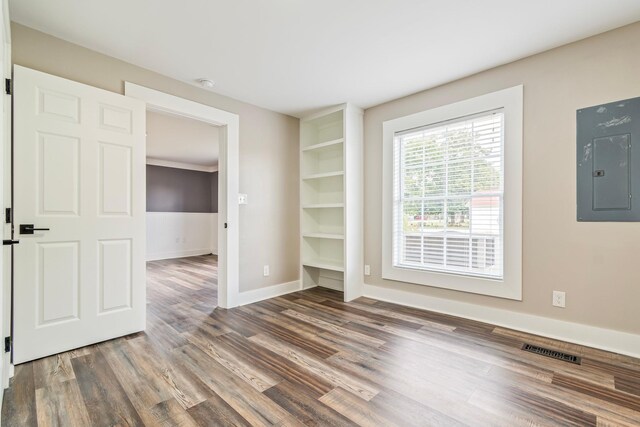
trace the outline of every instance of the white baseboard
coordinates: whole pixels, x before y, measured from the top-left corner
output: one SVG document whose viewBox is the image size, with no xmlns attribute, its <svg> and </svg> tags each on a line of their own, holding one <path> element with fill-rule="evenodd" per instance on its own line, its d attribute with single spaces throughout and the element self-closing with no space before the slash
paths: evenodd
<svg viewBox="0 0 640 427">
<path fill-rule="evenodd" d="M 147 254 L 146 261 L 154 261 L 158 260 L 180 258 L 193 256 L 206 255 L 216 252 L 209 248 L 207 249 L 199 249 L 189 250 L 170 252 L 151 254 Z"/>
<path fill-rule="evenodd" d="M 249 304 L 272 298 L 301 290 L 300 281 L 297 280 L 290 282 L 274 285 L 268 287 L 252 290 L 239 293 L 238 304 L 240 306 Z"/>
<path fill-rule="evenodd" d="M 364 284 L 364 296 L 374 299 L 474 320 L 546 337 L 635 357 L 640 359 L 640 335 L 607 329 L 517 312 L 422 295 L 414 293 Z"/>
</svg>

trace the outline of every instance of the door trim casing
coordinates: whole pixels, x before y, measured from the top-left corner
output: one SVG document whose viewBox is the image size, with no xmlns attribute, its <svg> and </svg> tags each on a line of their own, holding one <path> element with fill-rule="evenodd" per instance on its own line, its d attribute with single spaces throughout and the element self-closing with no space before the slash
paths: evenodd
<svg viewBox="0 0 640 427">
<path fill-rule="evenodd" d="M 0 138 L 2 147 L 0 149 L 0 188 L 3 213 L 5 208 L 12 208 L 12 120 L 11 116 L 12 98 L 11 94 L 4 94 L 2 101 L 3 105 L 0 129 Z M 6 337 L 12 337 L 12 270 L 11 265 L 12 261 L 12 246 L 6 246 L 0 255 L 0 278 L 2 282 L 0 302 L 0 328 L 2 340 Z M 2 80 L 12 78 L 11 42 L 11 27 L 8 0 L 2 0 L 1 9 L 2 7 L 2 36 L 0 40 L 4 49 L 1 65 Z M 0 358 L 0 402 L 1 404 L 4 389 L 9 387 L 9 379 L 13 377 L 14 367 L 11 361 L 11 353 L 5 353 L 3 348 Z M 3 221 L 2 228 L 3 239 L 13 239 L 12 230 L 12 224 Z"/>
<path fill-rule="evenodd" d="M 239 208 L 238 204 L 239 182 L 239 115 L 142 86 L 129 82 L 125 82 L 125 95 L 146 102 L 148 111 L 162 112 L 185 117 L 209 123 L 221 127 L 219 167 L 219 180 L 218 203 L 219 212 L 218 231 L 218 303 L 221 308 L 229 308 L 236 307 L 239 302 Z M 229 225 L 225 230 L 224 224 Z"/>
</svg>

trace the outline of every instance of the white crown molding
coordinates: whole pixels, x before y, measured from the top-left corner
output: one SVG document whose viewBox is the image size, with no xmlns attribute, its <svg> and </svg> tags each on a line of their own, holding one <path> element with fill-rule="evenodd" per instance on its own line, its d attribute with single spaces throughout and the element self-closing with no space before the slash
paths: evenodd
<svg viewBox="0 0 640 427">
<path fill-rule="evenodd" d="M 364 296 L 378 300 L 455 316 L 487 323 L 541 336 L 635 357 L 640 357 L 640 335 L 554 319 L 535 315 L 521 313 L 479 305 L 423 295 L 410 292 L 364 284 Z"/>
<path fill-rule="evenodd" d="M 188 163 L 178 162 L 167 160 L 158 159 L 150 158 L 146 158 L 146 164 L 150 165 L 182 169 L 199 171 L 204 172 L 214 172 L 218 171 L 218 166 L 209 166 L 197 165 Z"/>
</svg>

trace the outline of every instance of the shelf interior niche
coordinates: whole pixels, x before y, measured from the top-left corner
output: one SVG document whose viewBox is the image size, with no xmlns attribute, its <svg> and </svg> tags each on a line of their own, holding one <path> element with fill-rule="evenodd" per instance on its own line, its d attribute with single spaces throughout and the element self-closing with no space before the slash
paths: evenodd
<svg viewBox="0 0 640 427">
<path fill-rule="evenodd" d="M 343 143 L 340 143 L 316 149 L 302 152 L 302 177 L 310 175 L 344 171 Z"/>
<path fill-rule="evenodd" d="M 306 262 L 320 264 L 329 264 L 335 268 L 339 269 L 344 267 L 344 241 L 342 240 L 306 237 L 302 239 L 302 260 L 303 264 Z"/>
<path fill-rule="evenodd" d="M 343 203 L 344 193 L 343 178 L 342 174 L 337 176 L 334 176 L 310 180 L 302 180 L 301 185 L 302 190 L 301 197 L 301 201 L 302 205 L 328 204 L 339 203 Z"/>
<path fill-rule="evenodd" d="M 343 115 L 343 111 L 340 110 L 335 112 L 312 120 L 304 121 L 301 124 L 301 142 L 302 148 L 338 139 L 343 137 L 344 128 Z"/>
<path fill-rule="evenodd" d="M 344 218 L 343 209 L 339 208 L 329 208 L 327 209 L 304 209 L 302 215 L 302 230 L 303 234 L 323 233 L 332 234 L 344 234 Z"/>
<path fill-rule="evenodd" d="M 344 291 L 344 273 L 310 266 L 303 266 L 303 272 L 302 276 L 303 284 L 303 288 L 308 288 L 318 286 L 336 290 L 339 291 Z"/>
</svg>

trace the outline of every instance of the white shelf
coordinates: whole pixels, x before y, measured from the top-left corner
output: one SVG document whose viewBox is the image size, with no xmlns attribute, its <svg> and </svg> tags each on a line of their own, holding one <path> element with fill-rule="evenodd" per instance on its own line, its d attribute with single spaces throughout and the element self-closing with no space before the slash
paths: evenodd
<svg viewBox="0 0 640 427">
<path fill-rule="evenodd" d="M 341 272 L 344 272 L 344 266 L 341 262 L 333 260 L 321 259 L 315 259 L 313 260 L 306 260 L 301 263 L 305 266 L 312 267 Z"/>
<path fill-rule="evenodd" d="M 344 203 L 327 203 L 323 204 L 313 204 L 303 205 L 302 208 L 305 209 L 315 209 L 336 208 L 342 208 L 344 207 Z"/>
<path fill-rule="evenodd" d="M 337 240 L 341 240 L 345 239 L 343 234 L 323 233 L 304 233 L 302 237 L 309 238 L 331 239 Z"/>
<path fill-rule="evenodd" d="M 301 203 L 300 238 L 301 282 L 305 288 L 315 286 L 344 291 L 344 300 L 349 301 L 363 294 L 361 281 L 345 279 L 363 276 L 361 223 L 362 219 L 362 160 L 363 142 L 362 138 L 363 112 L 358 108 L 346 104 L 328 109 L 300 121 L 300 199 Z"/>
<path fill-rule="evenodd" d="M 333 172 L 319 173 L 308 175 L 302 178 L 304 180 L 320 179 L 325 178 L 340 176 L 344 176 L 344 171 L 337 171 Z"/>
<path fill-rule="evenodd" d="M 308 151 L 320 149 L 324 148 L 343 143 L 344 142 L 344 138 L 340 138 L 333 140 L 316 144 L 306 147 L 302 148 L 302 151 Z"/>
</svg>

